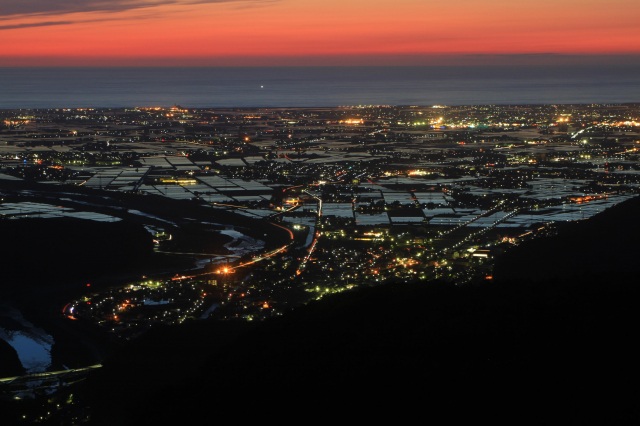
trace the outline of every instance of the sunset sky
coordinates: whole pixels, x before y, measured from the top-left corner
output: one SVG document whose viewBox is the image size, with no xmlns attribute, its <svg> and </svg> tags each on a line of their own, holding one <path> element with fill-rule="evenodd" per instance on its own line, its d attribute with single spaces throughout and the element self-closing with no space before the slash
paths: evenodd
<svg viewBox="0 0 640 426">
<path fill-rule="evenodd" d="M 516 54 L 522 57 L 609 54 L 640 57 L 640 1 L 636 0 L 421 0 L 66 0 L 0 0 L 0 66 L 117 65 L 167 65 L 413 65 L 452 61 L 486 55 L 497 56 Z"/>
</svg>

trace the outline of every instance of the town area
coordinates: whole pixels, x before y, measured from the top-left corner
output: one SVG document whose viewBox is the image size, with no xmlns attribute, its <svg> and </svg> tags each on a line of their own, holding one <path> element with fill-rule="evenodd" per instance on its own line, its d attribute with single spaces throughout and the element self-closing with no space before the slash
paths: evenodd
<svg viewBox="0 0 640 426">
<path fill-rule="evenodd" d="M 461 285 L 481 285 L 491 280 L 492 258 L 530 238 L 552 234 L 558 223 L 583 220 L 640 193 L 640 104 L 583 105 L 390 106 L 382 105 L 324 108 L 195 109 L 181 106 L 99 109 L 0 110 L 0 220 L 69 217 L 92 221 L 123 221 L 120 210 L 81 201 L 71 188 L 186 201 L 210 212 L 216 234 L 227 238 L 223 250 L 209 251 L 199 246 L 174 248 L 171 244 L 175 222 L 170 216 L 131 207 L 126 213 L 148 219 L 147 229 L 154 239 L 154 250 L 191 258 L 193 267 L 165 277 L 146 276 L 129 283 L 87 293 L 61 308 L 69 319 L 89 319 L 125 339 L 136 337 L 158 322 L 172 324 L 201 319 L 260 321 L 330 294 L 386 282 L 445 280 Z M 219 224 L 216 211 L 281 227 L 288 237 L 282 244 L 244 233 L 241 227 Z M 7 189 L 12 182 L 45 182 L 53 198 L 47 202 L 36 191 Z"/>
</svg>

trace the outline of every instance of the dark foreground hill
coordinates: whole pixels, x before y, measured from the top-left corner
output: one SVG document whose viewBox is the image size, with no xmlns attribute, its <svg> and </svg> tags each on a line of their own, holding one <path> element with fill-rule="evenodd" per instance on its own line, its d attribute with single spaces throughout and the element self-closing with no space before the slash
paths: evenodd
<svg viewBox="0 0 640 426">
<path fill-rule="evenodd" d="M 16 220 L 0 220 L 2 275 L 0 282 L 0 304 L 4 303 L 17 308 L 31 320 L 57 337 L 51 351 L 55 367 L 62 368 L 57 358 L 60 352 L 66 352 L 65 363 L 70 366 L 81 366 L 94 362 L 99 353 L 106 351 L 108 339 L 101 337 L 95 342 L 89 342 L 83 326 L 75 323 L 73 328 L 59 313 L 65 304 L 87 292 L 87 282 L 97 288 L 99 277 L 107 283 L 121 276 L 132 276 L 160 261 L 154 259 L 152 236 L 141 225 L 125 221 L 113 222 L 102 222 L 65 218 L 46 219 L 35 218 Z M 20 375 L 25 372 L 17 357 L 16 351 L 3 340 L 0 345 L 0 377 Z M 5 314 L 0 306 L 0 326 L 9 333 L 25 332 L 21 324 Z"/>
<path fill-rule="evenodd" d="M 0 255 L 3 259 L 5 279 L 0 286 L 0 292 L 7 294 L 24 292 L 25 287 L 43 290 L 63 284 L 95 278 L 115 270 L 124 271 L 147 265 L 151 262 L 153 251 L 152 237 L 141 225 L 125 221 L 111 222 L 99 222 L 66 218 L 44 219 L 0 220 L 0 232 L 3 237 L 3 242 L 0 246 Z"/>
<path fill-rule="evenodd" d="M 395 283 L 339 295 L 295 309 L 281 317 L 261 323 L 201 322 L 182 327 L 165 327 L 154 329 L 105 361 L 104 366 L 74 392 L 90 409 L 92 425 L 205 424 L 221 421 L 261 421 L 297 423 L 316 421 L 390 421 L 396 424 L 411 422 L 443 424 L 470 422 L 521 424 L 533 421 L 544 424 L 596 422 L 602 424 L 635 424 L 640 420 L 637 336 L 639 290 L 635 273 L 635 262 L 619 262 L 614 269 L 594 260 L 602 256 L 610 263 L 630 254 L 637 258 L 639 199 L 635 199 L 608 210 L 592 220 L 562 229 L 559 236 L 520 245 L 496 263 L 494 283 L 463 286 L 437 282 Z M 544 272 L 541 265 L 556 265 Z"/>
</svg>

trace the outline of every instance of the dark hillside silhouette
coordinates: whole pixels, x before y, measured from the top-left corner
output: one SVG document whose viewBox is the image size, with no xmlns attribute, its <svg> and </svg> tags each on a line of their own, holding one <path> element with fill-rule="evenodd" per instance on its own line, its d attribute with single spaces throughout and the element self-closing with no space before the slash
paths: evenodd
<svg viewBox="0 0 640 426">
<path fill-rule="evenodd" d="M 631 200 L 587 222 L 566 227 L 558 236 L 521 245 L 498 262 L 495 282 L 461 287 L 447 283 L 393 283 L 339 295 L 293 310 L 282 317 L 259 324 L 201 323 L 193 327 L 157 329 L 105 363 L 105 368 L 90 379 L 85 394 L 94 409 L 93 424 L 145 424 L 163 420 L 187 424 L 224 413 L 247 420 L 273 417 L 292 420 L 292 412 L 300 413 L 299 421 L 324 418 L 391 419 L 395 421 L 417 416 L 426 420 L 497 420 L 516 423 L 532 420 L 541 422 L 592 421 L 626 424 L 639 421 L 636 344 L 639 292 L 634 275 L 634 263 L 622 261 L 614 267 L 592 260 L 601 255 L 613 263 L 639 253 L 633 242 L 638 240 L 638 200 Z M 540 272 L 541 265 L 553 264 L 554 268 Z M 608 247 L 600 255 L 594 247 Z M 588 232 L 589 238 L 577 238 Z"/>
<path fill-rule="evenodd" d="M 553 237 L 529 241 L 498 258 L 494 268 L 494 276 L 499 280 L 521 279 L 525 277 L 537 282 L 553 279 L 575 278 L 579 277 L 589 280 L 599 279 L 608 280 L 622 278 L 632 278 L 637 274 L 633 265 L 637 263 L 640 252 L 639 238 L 640 234 L 640 197 L 637 197 L 612 207 L 586 221 L 565 223 L 560 226 L 560 235 Z"/>
<path fill-rule="evenodd" d="M 140 225 L 124 221 L 112 222 L 98 222 L 86 220 L 61 218 L 57 219 L 29 219 L 0 221 L 0 232 L 3 236 L 3 243 L 0 247 L 0 255 L 3 259 L 5 280 L 2 291 L 11 291 L 11 287 L 17 285 L 44 288 L 67 282 L 91 279 L 109 274 L 115 270 L 130 270 L 150 263 L 153 252 L 152 236 Z"/>
<path fill-rule="evenodd" d="M 557 236 L 524 243 L 497 260 L 494 281 L 462 286 L 441 282 L 392 283 L 327 297 L 261 323 L 211 321 L 158 327 L 114 352 L 104 362 L 104 366 L 72 390 L 76 397 L 90 408 L 92 425 L 198 424 L 226 419 L 294 422 L 347 420 L 438 423 L 464 421 L 516 424 L 535 422 L 542 424 L 568 423 L 633 424 L 640 420 L 638 381 L 637 336 L 639 290 L 635 276 L 635 262 L 624 261 L 625 257 L 636 257 L 638 199 L 633 199 L 584 222 L 561 227 Z M 606 262 L 593 262 L 602 255 Z M 607 262 L 618 262 L 614 269 Z"/>
</svg>

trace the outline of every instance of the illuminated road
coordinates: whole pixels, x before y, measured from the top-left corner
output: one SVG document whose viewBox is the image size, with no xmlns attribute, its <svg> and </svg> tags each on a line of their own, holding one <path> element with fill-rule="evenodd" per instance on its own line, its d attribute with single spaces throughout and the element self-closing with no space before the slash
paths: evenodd
<svg viewBox="0 0 640 426">
<path fill-rule="evenodd" d="M 289 243 L 277 248 L 253 257 L 251 260 L 234 265 L 229 264 L 225 265 L 214 271 L 198 273 L 199 274 L 183 275 L 177 275 L 171 280 L 178 280 L 210 275 L 215 274 L 226 274 L 233 273 L 236 269 L 248 266 L 262 261 L 284 252 L 293 244 L 294 238 L 293 232 L 288 228 L 276 223 L 270 223 L 273 225 L 282 228 L 288 232 L 291 240 Z M 218 255 L 222 257 L 241 257 L 236 255 Z M 199 255 L 203 255 L 201 252 Z"/>
<path fill-rule="evenodd" d="M 89 366 L 80 368 L 31 374 L 27 375 L 10 377 L 0 378 L 0 390 L 10 393 L 33 392 L 40 389 L 47 389 L 58 388 L 84 379 L 87 374 L 102 367 L 102 364 L 96 364 Z"/>
<path fill-rule="evenodd" d="M 62 370 L 49 372 L 37 373 L 32 374 L 28 375 L 0 378 L 0 384 L 12 384 L 29 381 L 53 378 L 59 378 L 70 375 L 81 373 L 85 373 L 102 367 L 102 364 L 95 364 L 90 366 L 74 369 Z"/>
<path fill-rule="evenodd" d="M 199 256 L 207 258 L 216 258 L 220 257 L 233 258 L 240 258 L 240 255 L 221 254 L 209 253 L 205 253 L 183 252 L 169 251 L 155 250 L 155 252 L 165 254 L 182 255 L 195 256 Z"/>
<path fill-rule="evenodd" d="M 313 253 L 321 235 L 321 231 L 316 231 L 312 242 L 308 250 L 307 254 L 301 262 L 296 272 L 296 275 L 300 275 L 305 268 L 307 263 L 311 257 L 312 253 Z M 322 199 L 305 190 L 302 191 L 314 198 L 318 201 L 317 215 L 316 222 L 316 229 L 320 222 L 322 215 Z"/>
</svg>

